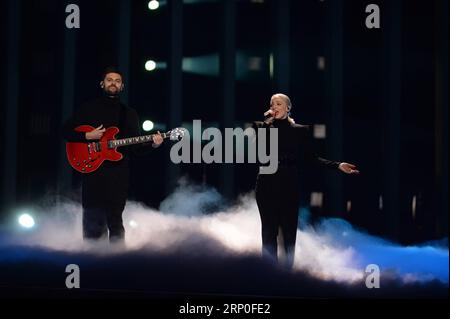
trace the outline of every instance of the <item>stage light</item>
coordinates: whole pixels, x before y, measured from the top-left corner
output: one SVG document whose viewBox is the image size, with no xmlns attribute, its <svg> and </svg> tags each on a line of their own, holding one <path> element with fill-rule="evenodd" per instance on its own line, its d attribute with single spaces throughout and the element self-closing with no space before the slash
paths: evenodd
<svg viewBox="0 0 450 319">
<path fill-rule="evenodd" d="M 148 71 L 153 71 L 157 69 L 159 70 L 166 69 L 167 67 L 167 63 L 164 61 L 156 62 L 158 61 L 151 60 L 147 60 L 144 67 Z"/>
<path fill-rule="evenodd" d="M 218 76 L 220 72 L 220 62 L 218 54 L 211 54 L 209 55 L 198 56 L 190 57 L 184 57 L 182 61 L 182 69 L 184 72 L 202 75 L 207 76 Z"/>
<path fill-rule="evenodd" d="M 152 0 L 150 2 L 149 0 L 148 7 L 150 10 L 154 10 L 158 9 L 160 5 L 159 2 L 160 1 Z"/>
<path fill-rule="evenodd" d="M 272 79 L 274 76 L 274 55 L 271 53 L 269 57 L 269 70 L 270 78 Z"/>
<path fill-rule="evenodd" d="M 32 228 L 35 224 L 35 222 L 32 216 L 26 213 L 25 214 L 21 214 L 18 219 L 19 224 L 23 227 L 26 228 Z"/>
<path fill-rule="evenodd" d="M 315 207 L 322 207 L 323 205 L 323 193 L 321 192 L 312 192 L 310 195 L 310 206 Z"/>
<path fill-rule="evenodd" d="M 191 73 L 206 76 L 212 76 L 216 77 L 220 75 L 220 59 L 218 54 L 211 54 L 207 55 L 195 56 L 187 57 L 183 57 L 182 62 L 182 68 L 183 72 Z M 239 80 L 245 80 L 252 76 L 257 76 L 263 72 L 264 72 L 264 59 L 260 56 L 251 55 L 245 52 L 238 52 L 236 55 L 236 59 L 235 63 L 236 67 L 236 72 L 235 77 Z"/>
<path fill-rule="evenodd" d="M 154 127 L 154 123 L 152 121 L 148 120 L 147 120 L 145 121 L 144 121 L 142 126 L 144 131 L 151 131 Z"/>
<path fill-rule="evenodd" d="M 148 60 L 145 64 L 145 69 L 148 71 L 152 71 L 156 69 L 156 62 L 152 60 Z"/>
<path fill-rule="evenodd" d="M 138 224 L 135 220 L 130 220 L 129 222 L 129 226 L 133 228 L 135 228 L 139 225 Z"/>
<path fill-rule="evenodd" d="M 186 4 L 189 5 L 201 4 L 208 3 L 213 3 L 218 1 L 216 0 L 183 0 L 183 4 L 186 5 Z"/>
<path fill-rule="evenodd" d="M 326 60 L 324 56 L 318 56 L 317 59 L 317 66 L 318 70 L 322 70 L 321 71 L 325 70 L 326 64 Z"/>
<path fill-rule="evenodd" d="M 322 124 L 317 124 L 313 126 L 313 134 L 314 138 L 319 139 L 325 139 L 326 137 L 326 125 Z"/>
</svg>

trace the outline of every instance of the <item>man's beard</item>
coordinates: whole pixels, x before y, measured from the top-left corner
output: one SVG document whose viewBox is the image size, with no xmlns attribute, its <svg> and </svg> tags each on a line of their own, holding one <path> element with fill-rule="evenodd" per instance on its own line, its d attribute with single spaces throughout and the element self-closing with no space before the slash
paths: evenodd
<svg viewBox="0 0 450 319">
<path fill-rule="evenodd" d="M 108 90 L 113 86 L 108 86 L 110 87 L 106 87 L 104 88 L 104 92 L 107 96 L 114 97 L 118 97 L 120 93 L 120 89 L 116 87 L 116 90 L 114 91 Z"/>
</svg>

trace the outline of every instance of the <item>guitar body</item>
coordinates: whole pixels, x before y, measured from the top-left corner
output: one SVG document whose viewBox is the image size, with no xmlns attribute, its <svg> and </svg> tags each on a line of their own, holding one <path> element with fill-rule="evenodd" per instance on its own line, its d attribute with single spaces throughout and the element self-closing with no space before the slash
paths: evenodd
<svg viewBox="0 0 450 319">
<path fill-rule="evenodd" d="M 116 134 L 120 131 L 117 127 L 108 127 L 105 131 L 101 139 L 93 142 L 66 142 L 66 152 L 69 163 L 74 169 L 81 173 L 91 173 L 98 169 L 105 160 L 114 161 L 120 161 L 124 156 L 114 148 L 108 147 L 108 142 L 115 139 Z M 88 125 L 82 125 L 75 128 L 75 132 L 84 132 L 84 133 L 93 131 L 95 128 Z"/>
<path fill-rule="evenodd" d="M 80 173 L 91 173 L 97 170 L 105 160 L 114 161 L 118 161 L 122 159 L 123 155 L 117 151 L 117 147 L 143 143 L 147 143 L 152 142 L 155 134 L 151 135 L 131 137 L 116 139 L 116 136 L 119 131 L 118 127 L 108 127 L 105 131 L 101 139 L 90 142 L 66 142 L 66 152 L 67 158 L 71 166 Z M 167 138 L 173 141 L 179 141 L 187 134 L 187 130 L 183 128 L 175 128 L 165 133 L 158 133 L 163 139 Z M 82 125 L 75 128 L 75 131 L 85 133 L 93 131 L 95 128 L 88 125 Z"/>
</svg>

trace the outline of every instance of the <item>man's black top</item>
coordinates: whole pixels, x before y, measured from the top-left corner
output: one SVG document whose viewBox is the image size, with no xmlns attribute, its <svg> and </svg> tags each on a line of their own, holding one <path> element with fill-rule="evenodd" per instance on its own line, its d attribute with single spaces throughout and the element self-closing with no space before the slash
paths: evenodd
<svg viewBox="0 0 450 319">
<path fill-rule="evenodd" d="M 118 98 L 103 96 L 83 104 L 72 117 L 64 124 L 64 137 L 67 141 L 76 142 L 88 142 L 85 137 L 85 133 L 75 132 L 74 129 L 80 125 L 89 125 L 95 128 L 101 125 L 105 128 L 113 126 L 118 127 L 120 131 L 116 136 L 116 138 L 132 137 L 141 135 L 138 116 L 135 110 L 122 104 Z M 118 149 L 124 156 L 122 160 L 116 162 L 106 161 L 94 172 L 87 174 L 82 174 L 82 201 L 84 207 L 92 207 L 108 205 L 120 205 L 124 204 L 127 198 L 129 183 L 129 158 L 130 152 L 137 148 L 137 146 L 126 146 Z M 123 119 L 119 120 L 122 115 Z"/>
</svg>

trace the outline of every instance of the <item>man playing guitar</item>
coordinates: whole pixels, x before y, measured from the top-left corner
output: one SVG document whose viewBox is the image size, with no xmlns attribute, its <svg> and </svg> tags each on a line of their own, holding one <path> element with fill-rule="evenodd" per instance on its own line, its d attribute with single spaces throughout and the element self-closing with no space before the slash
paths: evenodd
<svg viewBox="0 0 450 319">
<path fill-rule="evenodd" d="M 107 235 L 109 230 L 109 242 L 123 242 L 125 233 L 122 219 L 122 215 L 128 195 L 129 179 L 129 153 L 135 153 L 151 144 L 157 148 L 163 141 L 163 137 L 159 133 L 151 136 L 151 143 L 143 143 L 126 147 L 118 159 L 106 160 L 91 173 L 82 175 L 83 235 L 85 239 L 98 239 Z M 138 116 L 135 110 L 121 103 L 119 96 L 124 87 L 122 76 L 115 68 L 109 67 L 104 71 L 100 85 L 103 92 L 103 96 L 83 104 L 64 125 L 64 137 L 67 142 L 84 143 L 89 147 L 102 144 L 96 142 L 101 140 L 107 128 L 114 127 L 118 128 L 118 138 L 140 136 L 140 129 Z M 84 130 L 76 129 L 81 126 L 87 127 L 91 125 L 92 129 Z M 85 168 L 89 168 L 90 164 L 85 164 Z M 75 163 L 70 163 L 75 167 Z"/>
</svg>

